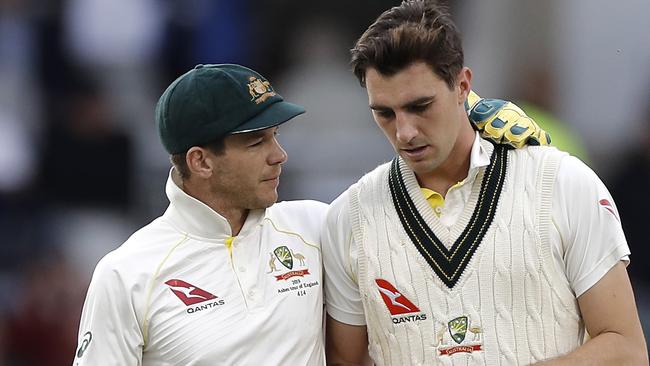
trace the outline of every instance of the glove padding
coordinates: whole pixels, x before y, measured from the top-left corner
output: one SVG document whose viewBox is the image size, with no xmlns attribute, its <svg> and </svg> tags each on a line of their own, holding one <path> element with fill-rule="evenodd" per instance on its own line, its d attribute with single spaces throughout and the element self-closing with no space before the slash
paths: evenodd
<svg viewBox="0 0 650 366">
<path fill-rule="evenodd" d="M 505 145 L 515 148 L 520 148 L 526 145 L 550 145 L 551 141 L 550 135 L 545 131 L 533 120 L 524 113 L 518 106 L 511 102 L 498 99 L 490 99 L 482 98 L 472 91 L 470 91 L 465 105 L 468 115 L 470 121 L 483 138 L 487 139 L 496 143 Z"/>
</svg>

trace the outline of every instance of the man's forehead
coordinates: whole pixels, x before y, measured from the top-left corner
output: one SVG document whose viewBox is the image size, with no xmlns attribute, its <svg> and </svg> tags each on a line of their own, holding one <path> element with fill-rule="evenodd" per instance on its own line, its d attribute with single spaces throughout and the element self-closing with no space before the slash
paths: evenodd
<svg viewBox="0 0 650 366">
<path fill-rule="evenodd" d="M 436 94 L 436 85 L 443 83 L 427 66 L 421 67 L 416 65 L 415 67 L 408 67 L 393 75 L 386 75 L 373 68 L 369 68 L 366 73 L 366 87 L 368 95 L 369 104 L 372 109 L 390 108 L 412 104 L 427 99 L 433 99 Z"/>
<path fill-rule="evenodd" d="M 415 61 L 401 68 L 395 72 L 383 73 L 375 66 L 369 66 L 366 70 L 365 75 L 365 79 L 367 82 L 369 78 L 377 80 L 381 80 L 386 82 L 389 81 L 397 80 L 409 77 L 430 77 L 438 80 L 439 78 L 429 65 L 422 61 Z"/>
</svg>

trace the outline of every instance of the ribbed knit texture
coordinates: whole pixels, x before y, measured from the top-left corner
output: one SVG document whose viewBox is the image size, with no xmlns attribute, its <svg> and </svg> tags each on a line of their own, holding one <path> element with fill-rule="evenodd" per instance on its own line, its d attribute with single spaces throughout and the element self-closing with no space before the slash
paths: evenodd
<svg viewBox="0 0 650 366">
<path fill-rule="evenodd" d="M 567 353 L 580 345 L 585 334 L 576 301 L 565 275 L 553 266 L 548 230 L 550 225 L 552 190 L 559 162 L 563 154 L 552 148 L 531 147 L 525 149 L 509 151 L 509 163 L 506 180 L 493 224 L 456 285 L 450 290 L 437 276 L 415 247 L 403 229 L 392 202 L 388 186 L 388 163 L 366 176 L 351 189 L 351 222 L 359 256 L 358 268 L 359 284 L 367 322 L 371 354 L 377 365 L 525 365 Z M 478 199 L 484 167 L 474 182 L 470 199 L 457 223 L 449 229 L 442 225 L 420 192 L 415 175 L 402 163 L 401 170 L 410 196 L 421 215 L 438 238 L 449 248 L 467 224 Z M 418 307 L 427 319 L 395 323 L 378 290 L 375 279 L 384 279 Z M 462 316 L 469 318 L 464 341 L 457 343 L 451 337 L 447 322 Z M 481 351 L 455 353 L 451 356 L 439 354 L 453 346 L 481 345 Z M 492 146 L 485 142 L 484 146 L 491 154 Z"/>
</svg>

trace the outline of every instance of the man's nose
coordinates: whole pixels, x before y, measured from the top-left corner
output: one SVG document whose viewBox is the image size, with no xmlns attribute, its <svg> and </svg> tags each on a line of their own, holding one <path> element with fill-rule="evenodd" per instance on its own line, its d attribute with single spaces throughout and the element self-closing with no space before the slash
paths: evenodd
<svg viewBox="0 0 650 366">
<path fill-rule="evenodd" d="M 407 116 L 399 112 L 396 116 L 396 137 L 398 142 L 402 144 L 406 144 L 411 142 L 418 134 L 418 130 L 413 121 Z"/>
<path fill-rule="evenodd" d="M 286 152 L 282 147 L 278 140 L 274 137 L 274 143 L 273 150 L 269 156 L 268 163 L 271 165 L 281 164 L 285 162 L 288 158 L 288 156 Z"/>
</svg>

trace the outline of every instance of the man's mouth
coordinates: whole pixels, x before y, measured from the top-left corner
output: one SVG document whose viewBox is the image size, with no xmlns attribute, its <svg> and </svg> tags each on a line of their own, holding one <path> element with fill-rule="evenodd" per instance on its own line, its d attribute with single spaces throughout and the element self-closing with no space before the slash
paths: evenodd
<svg viewBox="0 0 650 366">
<path fill-rule="evenodd" d="M 421 158 L 424 154 L 428 146 L 426 145 L 423 146 L 411 148 L 401 148 L 400 151 L 407 157 L 411 159 L 416 159 Z"/>
</svg>

